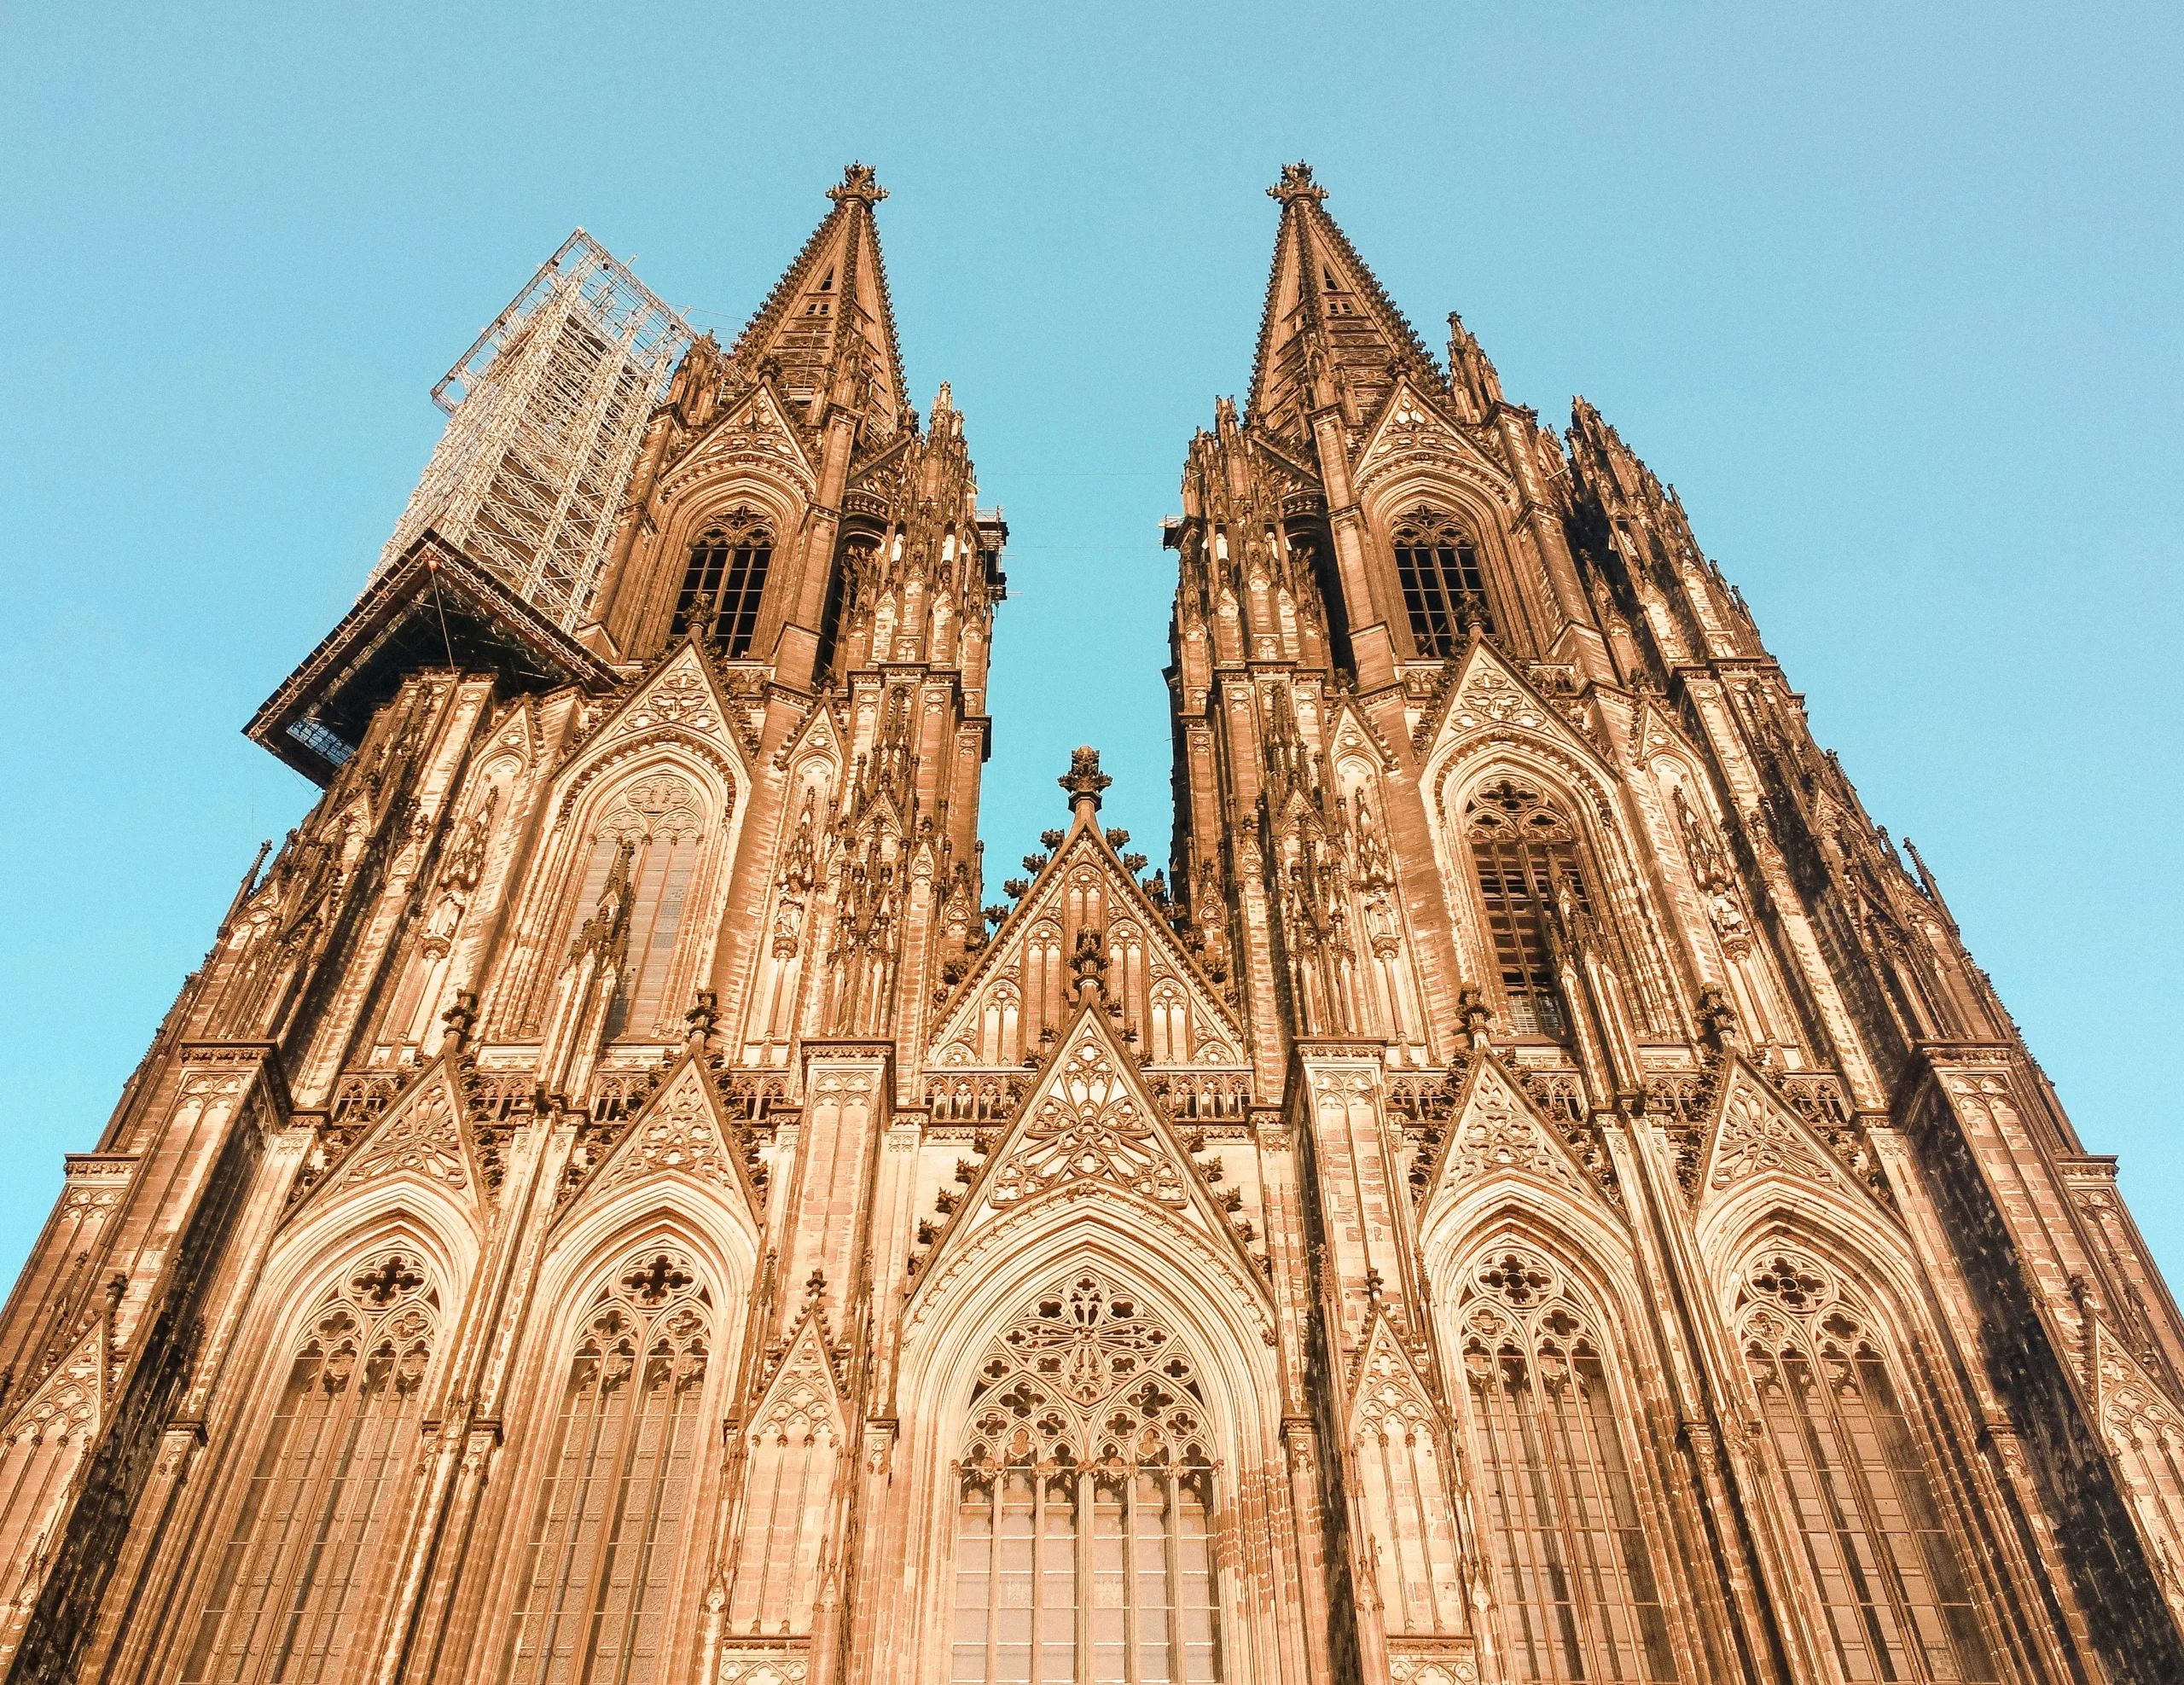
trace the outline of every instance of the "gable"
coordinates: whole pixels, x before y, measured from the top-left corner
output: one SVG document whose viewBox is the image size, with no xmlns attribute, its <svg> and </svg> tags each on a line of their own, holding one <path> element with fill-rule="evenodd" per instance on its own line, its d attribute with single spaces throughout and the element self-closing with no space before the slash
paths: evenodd
<svg viewBox="0 0 2184 1685">
<path fill-rule="evenodd" d="M 1611 779 L 1617 776 L 1597 744 L 1544 697 L 1489 641 L 1474 636 L 1458 663 L 1455 676 L 1434 706 L 1421 718 L 1414 734 L 1414 748 L 1432 758 L 1472 738 L 1525 736 L 1580 755 L 1592 769 Z"/>
<path fill-rule="evenodd" d="M 1856 1194 L 1862 1199 L 1879 1201 L 1879 1195 L 1851 1176 L 1812 1130 L 1774 1089 L 1740 1056 L 1730 1066 L 1705 1150 L 1697 1157 L 1698 1173 L 1686 1182 L 1695 1205 L 1702 1208 L 1718 1203 L 1746 1182 L 1769 1176 Z"/>
<path fill-rule="evenodd" d="M 1611 1167 L 1602 1153 L 1595 1164 L 1580 1158 L 1564 1133 L 1542 1117 L 1492 1053 L 1478 1054 L 1426 1184 L 1427 1205 L 1452 1199 L 1478 1182 L 1518 1175 L 1590 1200 L 1620 1205 Z"/>
<path fill-rule="evenodd" d="M 1453 423 L 1406 377 L 1397 383 L 1359 453 L 1354 483 L 1361 494 L 1407 469 L 1425 468 L 1451 474 L 1479 488 L 1496 503 L 1513 508 L 1515 488 L 1505 469 Z"/>
<path fill-rule="evenodd" d="M 443 1189 L 474 1210 L 480 1177 L 461 1124 L 466 1108 L 443 1060 L 436 1060 L 393 1100 L 381 1117 L 367 1130 L 312 1194 L 321 1201 L 394 1177 L 413 1178 Z"/>
<path fill-rule="evenodd" d="M 1080 822 L 1072 828 L 1003 922 L 944 1010 L 930 1044 L 933 1066 L 1018 1066 L 1037 1049 L 1041 1029 L 1058 1029 L 1074 1006 L 1067 967 L 1081 932 L 1095 931 L 1103 938 L 1109 996 L 1123 1007 L 1123 1026 L 1137 1037 L 1136 1045 L 1152 1065 L 1232 1066 L 1245 1063 L 1242 1026 L 1098 828 Z"/>
<path fill-rule="evenodd" d="M 661 475 L 657 497 L 662 506 L 672 502 L 698 483 L 735 470 L 754 470 L 777 479 L 784 476 L 807 492 L 816 485 L 816 472 L 800 435 L 769 380 L 761 380 L 738 401 L 728 405 L 691 440 Z"/>
<path fill-rule="evenodd" d="M 1159 1213 L 1243 1266 L 1242 1273 L 1255 1282 L 1261 1279 L 1230 1217 L 1217 1206 L 1196 1164 L 1151 1095 L 1134 1060 L 1124 1052 L 1100 1003 L 1080 1005 L 1048 1060 L 972 1178 L 918 1274 L 920 1282 L 931 1278 L 931 1266 L 956 1253 L 1004 1217 L 1049 1200 L 1074 1200 L 1105 1196 L 1129 1207 L 1125 1223 L 1142 1223 L 1147 1215 Z"/>
<path fill-rule="evenodd" d="M 763 1203 L 734 1144 L 737 1125 L 728 1117 L 699 1057 L 686 1053 L 678 1066 L 597 1159 L 584 1183 L 583 1192 L 593 1200 L 654 1177 L 679 1177 L 712 1188 L 747 1212 L 760 1210 Z"/>
</svg>

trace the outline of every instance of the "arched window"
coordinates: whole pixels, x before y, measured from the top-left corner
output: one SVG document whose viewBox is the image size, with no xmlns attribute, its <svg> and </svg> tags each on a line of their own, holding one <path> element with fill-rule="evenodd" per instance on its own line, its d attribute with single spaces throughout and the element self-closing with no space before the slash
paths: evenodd
<svg viewBox="0 0 2184 1685">
<path fill-rule="evenodd" d="M 182 1676 L 186 1682 L 315 1681 L 342 1677 L 348 1659 L 372 1635 L 357 1630 L 358 1614 L 375 1604 L 364 1589 L 385 1518 L 400 1516 L 409 1491 L 425 1375 L 439 1315 L 439 1295 L 417 1254 L 404 1248 L 378 1252 L 324 1296 L 296 1345 L 235 1519 L 221 1543 Z"/>
<path fill-rule="evenodd" d="M 702 619 L 707 634 L 729 659 L 749 654 L 774 542 L 763 516 L 746 507 L 712 526 L 693 543 L 670 631 L 677 636 L 687 630 L 694 615 Z"/>
<path fill-rule="evenodd" d="M 608 805 L 594 835 L 591 854 L 575 909 L 580 920 L 599 905 L 619 868 L 629 894 L 624 966 L 607 1021 L 607 1034 L 648 1039 L 679 1035 L 680 1024 L 661 1024 L 661 1012 L 690 884 L 704 832 L 704 802 L 684 777 L 676 772 L 659 772 L 639 778 Z"/>
<path fill-rule="evenodd" d="M 1401 520 L 1394 531 L 1393 543 L 1398 574 L 1419 656 L 1448 658 L 1460 652 L 1467 639 L 1466 610 L 1468 604 L 1489 636 L 1495 631 L 1476 544 L 1452 517 L 1423 507 Z"/>
<path fill-rule="evenodd" d="M 1550 933 L 1560 918 L 1590 915 L 1573 828 L 1565 816 L 1536 791 L 1505 779 L 1498 786 L 1476 793 L 1465 805 L 1465 825 L 1484 909 L 1486 929 L 1502 981 L 1513 1031 L 1561 1037 L 1568 1032 L 1568 1015 L 1559 988 Z"/>
<path fill-rule="evenodd" d="M 1083 1272 L 1020 1315 L 990 1346 L 978 1369 L 959 1479 L 951 1680 L 963 1685 L 1022 1682 L 1217 1682 L 1223 1676 L 1213 1570 L 1214 1472 L 1197 1371 L 1168 1330 L 1127 1292 Z"/>
<path fill-rule="evenodd" d="M 1565 1290 L 1554 1267 L 1536 1252 L 1502 1246 L 1478 1261 L 1465 1282 L 1458 1310 L 1486 1528 L 1490 1533 L 1511 1676 L 1529 1681 L 1673 1680 L 1678 1676 L 1653 1556 L 1643 1530 L 1600 1339 L 1591 1317 Z"/>
<path fill-rule="evenodd" d="M 650 1685 L 659 1677 L 674 1635 L 663 1625 L 688 1510 L 694 1456 L 706 1438 L 700 1411 L 712 1314 L 712 1302 L 686 1255 L 656 1246 L 630 1258 L 602 1289 L 580 1330 L 551 1422 L 528 1532 L 507 1566 L 517 1583 L 513 1630 L 500 1677 L 505 1685 L 607 1678 L 624 1685 Z"/>
<path fill-rule="evenodd" d="M 1801 1540 L 1821 1609 L 1823 1632 L 1841 1679 L 1992 1682 L 1999 1678 L 1955 1536 L 1920 1440 L 1903 1409 L 1885 1352 L 1870 1320 L 1821 1263 L 1803 1252 L 1770 1247 L 1751 1262 L 1740 1285 L 1736 1324 L 1792 1523 Z"/>
</svg>

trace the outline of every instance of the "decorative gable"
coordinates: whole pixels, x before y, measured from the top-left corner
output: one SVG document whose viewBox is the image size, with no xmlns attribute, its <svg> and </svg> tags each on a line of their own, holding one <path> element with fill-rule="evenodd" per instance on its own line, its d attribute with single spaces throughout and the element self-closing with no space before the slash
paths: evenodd
<svg viewBox="0 0 2184 1685">
<path fill-rule="evenodd" d="M 932 1039 L 935 1066 L 1017 1066 L 1038 1049 L 1042 1029 L 1056 1029 L 1074 1007 L 1066 967 L 1084 931 L 1098 934 L 1109 996 L 1123 1005 L 1124 1023 L 1147 1062 L 1159 1066 L 1235 1066 L 1244 1062 L 1243 1030 L 1221 996 L 1184 950 L 1164 916 L 1098 830 L 1082 824 L 1072 831 L 1018 902 L 945 1008 Z"/>
<path fill-rule="evenodd" d="M 1141 1222 L 1148 1209 L 1164 1213 L 1241 1268 L 1240 1273 L 1257 1284 L 1260 1275 L 1231 1221 L 1215 1202 L 1185 1146 L 1176 1136 L 1097 1004 L 1078 1007 L 1057 1049 L 969 1183 L 932 1253 L 920 1268 L 920 1282 L 932 1278 L 938 1264 L 1006 1217 L 1048 1200 L 1119 1199 L 1131 1208 L 1128 1221 Z"/>
<path fill-rule="evenodd" d="M 761 380 L 741 400 L 722 412 L 662 476 L 658 497 L 661 503 L 670 503 L 700 481 L 740 469 L 769 470 L 773 477 L 785 474 L 807 491 L 816 485 L 816 470 L 770 382 Z"/>
<path fill-rule="evenodd" d="M 656 1176 L 682 1176 L 715 1187 L 753 1211 L 762 1204 L 731 1144 L 735 1126 L 724 1114 L 699 1058 L 688 1055 L 623 1132 L 591 1177 L 589 1186 L 602 1194 Z"/>
<path fill-rule="evenodd" d="M 1594 770 L 1612 774 L 1599 747 L 1552 704 L 1484 638 L 1474 637 L 1458 660 L 1458 669 L 1435 706 L 1421 718 L 1414 735 L 1414 749 L 1436 754 L 1472 738 L 1528 736 L 1580 754 Z"/>
<path fill-rule="evenodd" d="M 317 1191 L 321 1200 L 398 1177 L 413 1177 L 441 1188 L 474 1207 L 479 1172 L 468 1149 L 461 1124 L 464 1106 L 444 1061 L 436 1060 L 390 1104 L 386 1113 L 355 1145 Z"/>
<path fill-rule="evenodd" d="M 1591 1160 L 1581 1158 L 1562 1131 L 1544 1119 L 1491 1053 L 1477 1056 L 1466 1092 L 1446 1134 L 1438 1169 L 1429 1176 L 1426 1186 L 1430 1198 L 1451 1196 L 1478 1180 L 1511 1174 L 1522 1175 L 1584 1196 L 1618 1203 L 1609 1161 L 1595 1149 Z"/>
<path fill-rule="evenodd" d="M 1857 1191 L 1862 1196 L 1878 1200 L 1880 1196 L 1850 1174 L 1813 1130 L 1765 1080 L 1739 1058 L 1728 1073 L 1710 1142 L 1703 1153 L 1686 1159 L 1682 1171 L 1686 1188 L 1698 1206 L 1710 1205 L 1753 1178 L 1771 1175 Z"/>
<path fill-rule="evenodd" d="M 1479 487 L 1504 506 L 1515 508 L 1514 487 L 1503 468 L 1451 422 L 1406 378 L 1397 382 L 1359 454 L 1355 483 L 1361 493 L 1409 467 L 1424 467 L 1454 475 Z"/>
</svg>

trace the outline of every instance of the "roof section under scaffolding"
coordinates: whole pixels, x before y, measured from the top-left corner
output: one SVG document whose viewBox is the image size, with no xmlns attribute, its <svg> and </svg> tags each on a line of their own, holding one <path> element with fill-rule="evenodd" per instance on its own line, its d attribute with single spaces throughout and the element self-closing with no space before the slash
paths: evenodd
<svg viewBox="0 0 2184 1685">
<path fill-rule="evenodd" d="M 650 415 L 694 334 L 682 317 L 579 227 L 433 389 L 433 399 L 451 419 L 374 573 L 376 582 L 430 529 L 485 567 L 559 629 L 572 631 L 582 622 L 610 549 L 619 508 Z"/>
</svg>

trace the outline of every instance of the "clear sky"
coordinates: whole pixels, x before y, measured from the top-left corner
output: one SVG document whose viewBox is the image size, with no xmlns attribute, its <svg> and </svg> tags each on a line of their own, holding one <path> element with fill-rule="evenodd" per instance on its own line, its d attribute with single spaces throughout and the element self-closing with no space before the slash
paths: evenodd
<svg viewBox="0 0 2184 1685">
<path fill-rule="evenodd" d="M 9 704 L 0 758 L 0 1278 L 10 1280 L 57 1190 L 61 1153 L 89 1149 L 183 975 L 196 965 L 258 842 L 294 824 L 313 793 L 237 730 L 354 596 L 438 435 L 428 386 L 574 224 L 586 226 L 700 326 L 738 327 L 818 220 L 845 160 L 873 162 L 892 195 L 880 216 L 909 379 L 921 409 L 950 380 L 989 502 L 1004 504 L 1014 535 L 996 647 L 985 829 L 996 864 L 1009 864 L 1063 815 L 1054 780 L 1075 743 L 1097 743 L 1117 780 L 1107 813 L 1159 860 L 1169 821 L 1163 662 L 1172 572 L 1158 541 L 1191 432 L 1246 381 L 1278 212 L 1263 192 L 1285 160 L 1310 159 L 1336 217 L 1431 346 L 1460 309 L 1518 400 L 1560 420 L 1583 392 L 1682 497 L 1879 822 L 1916 841 L 2093 1150 L 2122 1154 L 2126 1192 L 2171 1275 L 2184 1279 L 2177 852 L 2184 439 L 2179 11 L 2166 7 L 0 7 L 0 224 L 17 253 L 0 328 L 0 654 Z"/>
</svg>

